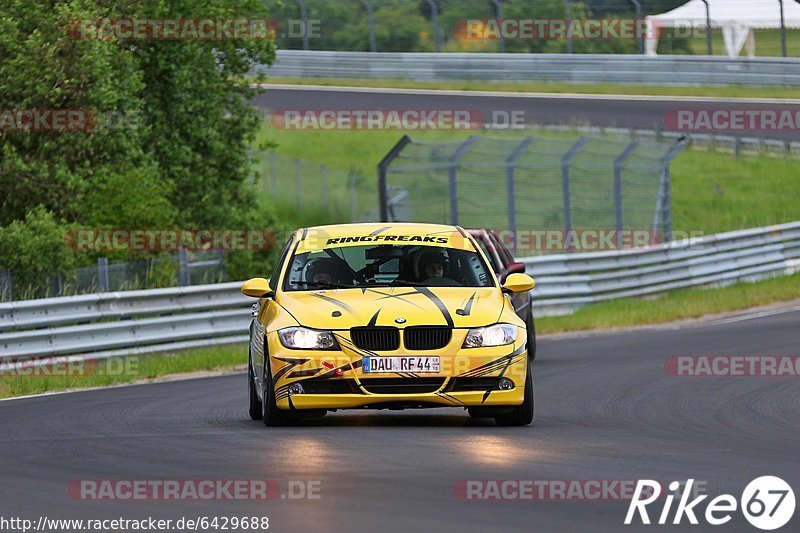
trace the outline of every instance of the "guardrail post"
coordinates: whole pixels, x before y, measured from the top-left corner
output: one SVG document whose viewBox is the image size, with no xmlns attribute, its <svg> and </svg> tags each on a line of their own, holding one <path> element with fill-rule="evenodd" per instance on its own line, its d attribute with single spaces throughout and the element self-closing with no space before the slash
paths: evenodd
<svg viewBox="0 0 800 533">
<path fill-rule="evenodd" d="M 469 150 L 472 145 L 478 140 L 479 136 L 471 136 L 458 147 L 448 161 L 448 177 L 449 189 L 450 211 L 450 224 L 455 225 L 459 225 L 458 199 L 457 194 L 457 170 L 460 160 Z"/>
<path fill-rule="evenodd" d="M 188 261 L 186 249 L 181 247 L 178 250 L 179 281 L 180 286 L 187 286 L 191 284 Z"/>
<path fill-rule="evenodd" d="M 572 146 L 562 158 L 561 162 L 562 168 L 562 196 L 564 215 L 565 243 L 566 252 L 572 251 L 572 241 L 571 237 L 572 223 L 572 213 L 570 183 L 570 173 L 569 168 L 574 158 L 591 137 L 589 136 L 583 136 Z"/>
<path fill-rule="evenodd" d="M 622 172 L 625 161 L 636 149 L 640 142 L 633 140 L 615 160 L 614 165 L 614 182 L 615 204 L 617 240 L 617 247 L 621 248 L 623 244 L 623 237 L 622 232 L 624 228 L 623 207 L 622 176 Z"/>
<path fill-rule="evenodd" d="M 518 239 L 517 232 L 516 207 L 516 191 L 515 174 L 517 162 L 519 158 L 527 149 L 535 137 L 527 137 L 519 144 L 509 156 L 506 161 L 506 173 L 507 185 L 509 229 L 513 239 L 511 250 L 512 254 L 516 252 Z"/>
<path fill-rule="evenodd" d="M 379 209 L 379 222 L 389 222 L 389 216 L 387 187 L 387 178 L 388 168 L 391 163 L 400 153 L 405 146 L 413 141 L 408 135 L 403 135 L 397 143 L 390 150 L 379 163 L 377 167 L 378 177 Z"/>
<path fill-rule="evenodd" d="M 108 258 L 104 257 L 100 257 L 98 260 L 98 281 L 100 292 L 110 292 L 109 279 Z"/>
</svg>

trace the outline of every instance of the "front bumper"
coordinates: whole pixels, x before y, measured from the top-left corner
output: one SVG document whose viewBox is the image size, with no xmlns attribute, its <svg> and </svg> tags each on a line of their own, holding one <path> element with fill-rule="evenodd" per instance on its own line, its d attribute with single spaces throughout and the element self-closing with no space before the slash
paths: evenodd
<svg viewBox="0 0 800 533">
<path fill-rule="evenodd" d="M 459 349 L 464 338 L 454 338 L 452 343 L 443 349 L 427 351 L 423 353 L 400 350 L 392 352 L 368 353 L 358 349 L 350 343 L 341 343 L 343 351 L 291 350 L 283 347 L 275 333 L 267 334 L 277 408 L 287 410 L 371 408 L 510 406 L 522 404 L 524 398 L 525 378 L 528 363 L 524 330 L 520 330 L 516 343 L 498 347 Z M 364 355 L 397 356 L 440 356 L 441 373 L 364 373 L 361 366 Z M 501 377 L 512 381 L 514 388 L 500 391 L 498 385 Z M 297 382 L 303 387 L 303 393 L 298 393 L 289 387 Z"/>
</svg>

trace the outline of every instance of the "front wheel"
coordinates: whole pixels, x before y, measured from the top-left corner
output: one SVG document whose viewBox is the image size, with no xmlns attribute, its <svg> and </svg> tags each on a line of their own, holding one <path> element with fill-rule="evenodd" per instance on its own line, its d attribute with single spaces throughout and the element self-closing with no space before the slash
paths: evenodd
<svg viewBox="0 0 800 533">
<path fill-rule="evenodd" d="M 532 308 L 532 300 L 529 304 L 528 311 L 526 317 L 527 343 L 528 357 L 531 362 L 535 360 L 536 354 L 536 339 L 535 326 Z"/>
<path fill-rule="evenodd" d="M 291 420 L 289 415 L 277 407 L 275 398 L 274 387 L 271 373 L 268 361 L 269 357 L 265 352 L 264 376 L 262 382 L 262 418 L 266 426 L 271 427 L 278 427 L 288 425 Z"/>
<path fill-rule="evenodd" d="M 510 413 L 495 416 L 496 423 L 501 426 L 522 426 L 530 424 L 533 420 L 534 416 L 534 405 L 533 382 L 530 362 L 528 362 L 526 373 L 525 389 L 524 394 L 524 400 L 522 404 L 514 406 Z"/>
<path fill-rule="evenodd" d="M 249 403 L 249 415 L 252 420 L 261 420 L 263 416 L 262 409 L 262 403 L 259 399 L 257 393 L 255 381 L 255 377 L 252 365 L 252 361 L 249 356 L 248 367 L 248 381 Z"/>
</svg>

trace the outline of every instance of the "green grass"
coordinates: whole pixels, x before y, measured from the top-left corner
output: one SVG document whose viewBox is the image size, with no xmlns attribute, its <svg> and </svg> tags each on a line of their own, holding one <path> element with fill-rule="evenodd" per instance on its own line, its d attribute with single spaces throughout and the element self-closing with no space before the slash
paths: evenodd
<svg viewBox="0 0 800 533">
<path fill-rule="evenodd" d="M 675 291 L 657 298 L 626 298 L 587 306 L 570 315 L 555 317 L 544 317 L 537 319 L 536 326 L 537 332 L 542 334 L 662 323 L 684 319 L 693 319 L 705 315 L 740 310 L 763 305 L 800 298 L 800 273 L 751 283 L 741 283 L 727 287 L 710 289 L 694 288 Z"/>
<path fill-rule="evenodd" d="M 383 88 L 406 88 L 448 90 L 521 92 L 532 93 L 646 95 L 659 96 L 688 96 L 732 98 L 800 98 L 800 88 L 794 87 L 705 86 L 624 84 L 588 84 L 549 82 L 495 82 L 473 81 L 438 81 L 432 82 L 392 79 L 298 78 L 269 77 L 268 83 L 279 84 L 374 87 Z"/>
<path fill-rule="evenodd" d="M 0 373 L 0 398 L 41 393 L 43 392 L 111 386 L 151 379 L 167 375 L 218 369 L 231 369 L 236 366 L 245 364 L 247 360 L 247 346 L 231 345 L 229 346 L 211 347 L 174 353 L 133 356 L 84 363 L 82 366 L 71 366 L 57 365 L 51 368 L 13 372 L 9 371 Z"/>
<path fill-rule="evenodd" d="M 797 160 L 760 156 L 742 156 L 738 158 L 722 153 L 687 150 L 678 155 L 671 167 L 674 229 L 689 232 L 714 233 L 800 220 L 800 165 Z M 277 130 L 264 128 L 258 139 L 275 142 L 279 153 L 316 162 L 330 167 L 348 169 L 353 166 L 360 175 L 375 179 L 377 163 L 404 133 L 396 130 L 362 131 Z M 463 140 L 471 133 L 440 130 L 409 132 L 414 140 Z M 531 132 L 516 132 L 500 133 L 478 132 L 486 135 L 505 136 L 520 136 Z M 314 222 L 319 223 L 320 217 L 315 215 Z"/>
<path fill-rule="evenodd" d="M 782 51 L 780 29 L 771 29 L 767 30 L 754 30 L 756 48 L 754 53 L 758 57 L 781 57 Z M 787 57 L 800 57 L 800 30 L 794 29 L 786 29 Z M 707 51 L 705 32 L 689 39 L 689 44 L 695 55 L 705 55 Z M 715 56 L 726 55 L 721 30 L 713 30 L 712 35 L 712 50 Z M 741 52 L 746 55 L 746 49 Z"/>
</svg>

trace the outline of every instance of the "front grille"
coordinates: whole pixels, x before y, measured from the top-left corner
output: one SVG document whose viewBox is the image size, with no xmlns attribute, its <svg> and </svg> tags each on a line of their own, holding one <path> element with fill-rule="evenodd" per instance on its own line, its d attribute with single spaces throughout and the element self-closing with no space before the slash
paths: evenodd
<svg viewBox="0 0 800 533">
<path fill-rule="evenodd" d="M 400 344 L 400 339 L 399 330 L 394 327 L 357 327 L 350 330 L 352 340 L 355 346 L 363 350 L 378 351 L 393 351 L 398 349 Z"/>
<path fill-rule="evenodd" d="M 487 377 L 485 378 L 456 378 L 452 379 L 448 388 L 448 392 L 482 391 L 499 390 L 499 377 Z"/>
<path fill-rule="evenodd" d="M 406 348 L 410 350 L 433 350 L 443 348 L 450 342 L 452 335 L 452 329 L 447 327 L 431 326 L 411 326 L 404 329 L 404 343 Z"/>
<path fill-rule="evenodd" d="M 410 394 L 429 393 L 434 392 L 440 388 L 444 382 L 445 378 L 371 378 L 369 379 L 361 379 L 361 384 L 368 392 L 378 394 Z"/>
</svg>

